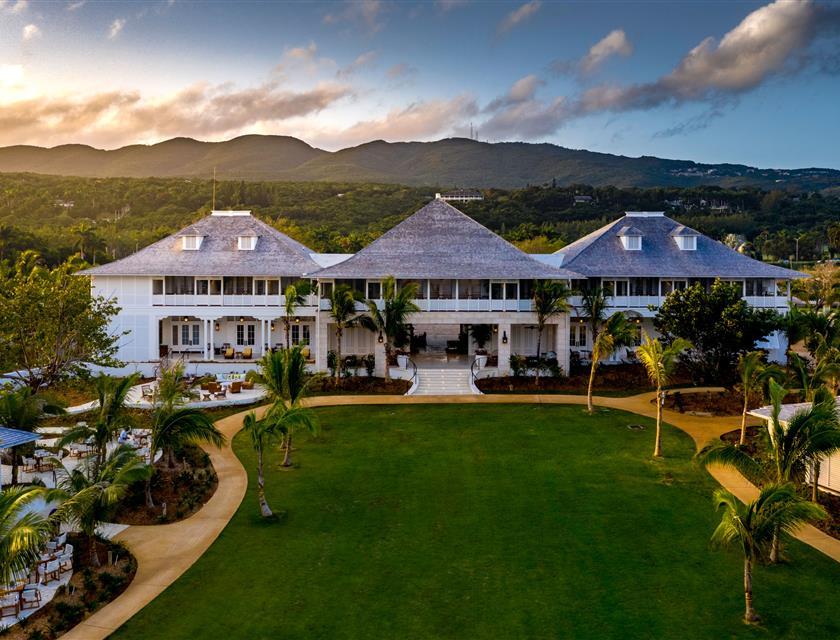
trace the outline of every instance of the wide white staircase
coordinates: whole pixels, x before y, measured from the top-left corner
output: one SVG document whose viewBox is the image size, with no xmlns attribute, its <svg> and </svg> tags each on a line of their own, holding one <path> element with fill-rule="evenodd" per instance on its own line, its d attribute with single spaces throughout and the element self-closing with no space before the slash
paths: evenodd
<svg viewBox="0 0 840 640">
<path fill-rule="evenodd" d="M 438 369 L 418 368 L 417 373 L 417 386 L 412 395 L 467 395 L 476 393 L 470 385 L 470 379 L 471 373 L 469 369 L 454 368 L 446 369 Z"/>
</svg>

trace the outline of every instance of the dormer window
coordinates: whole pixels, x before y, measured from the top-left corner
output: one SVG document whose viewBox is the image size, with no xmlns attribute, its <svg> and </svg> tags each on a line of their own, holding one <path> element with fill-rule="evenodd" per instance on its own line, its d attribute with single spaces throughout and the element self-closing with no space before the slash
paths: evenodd
<svg viewBox="0 0 840 640">
<path fill-rule="evenodd" d="M 257 236 L 238 236 L 238 250 L 254 250 L 256 246 L 257 242 Z"/>
<path fill-rule="evenodd" d="M 621 241 L 624 250 L 631 251 L 642 251 L 642 232 L 637 228 L 629 226 L 624 226 L 619 230 L 618 235 Z"/>
<path fill-rule="evenodd" d="M 182 249 L 185 250 L 195 251 L 199 250 L 204 236 L 194 235 L 188 235 L 182 237 Z"/>
<path fill-rule="evenodd" d="M 697 247 L 697 238 L 699 234 L 683 225 L 678 225 L 671 233 L 679 249 L 685 251 L 696 251 Z"/>
</svg>

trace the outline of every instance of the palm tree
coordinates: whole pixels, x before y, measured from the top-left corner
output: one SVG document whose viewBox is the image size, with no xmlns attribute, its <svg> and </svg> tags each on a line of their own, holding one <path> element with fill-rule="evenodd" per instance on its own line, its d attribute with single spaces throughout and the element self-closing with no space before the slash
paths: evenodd
<svg viewBox="0 0 840 640">
<path fill-rule="evenodd" d="M 654 453 L 654 457 L 661 457 L 661 428 L 663 397 L 663 388 L 668 385 L 680 355 L 686 350 L 692 347 L 691 343 L 681 338 L 674 339 L 667 347 L 658 339 L 651 339 L 645 332 L 642 344 L 636 353 L 646 370 L 650 381 L 656 388 L 656 433 Z"/>
<path fill-rule="evenodd" d="M 721 521 L 710 538 L 715 546 L 723 547 L 735 544 L 741 548 L 744 560 L 744 574 L 745 622 L 751 624 L 759 621 L 753 605 L 752 574 L 753 564 L 765 558 L 779 531 L 791 534 L 804 524 L 825 517 L 825 513 L 821 507 L 800 498 L 790 484 L 774 484 L 763 489 L 757 499 L 746 504 L 741 503 L 730 492 L 719 488 L 714 494 L 714 499 L 719 510 L 723 510 Z"/>
<path fill-rule="evenodd" d="M 781 419 L 782 401 L 789 391 L 771 379 L 768 384 L 771 403 L 771 411 L 767 429 L 770 464 L 768 468 L 741 449 L 720 440 L 703 449 L 697 456 L 703 466 L 717 464 L 735 469 L 748 478 L 766 478 L 774 484 L 782 484 L 801 479 L 807 466 L 816 460 L 840 450 L 840 420 L 837 415 L 834 397 L 823 388 L 814 395 L 814 401 L 809 408 L 797 412 L 785 422 Z M 779 553 L 779 541 L 777 535 L 771 548 L 771 560 L 776 563 Z"/>
<path fill-rule="evenodd" d="M 604 322 L 603 326 L 593 339 L 592 348 L 591 366 L 587 394 L 587 407 L 590 414 L 594 411 L 592 399 L 595 374 L 600 361 L 610 355 L 618 349 L 633 344 L 639 333 L 639 329 L 637 325 L 629 320 L 623 312 L 615 312 Z"/>
<path fill-rule="evenodd" d="M 308 281 L 302 280 L 287 286 L 284 293 L 284 304 L 285 314 L 283 317 L 286 349 L 291 348 L 290 336 L 291 330 L 291 320 L 295 315 L 297 308 L 305 303 L 306 297 L 312 293 L 312 284 Z"/>
<path fill-rule="evenodd" d="M 336 327 L 336 334 L 337 346 L 336 351 L 338 366 L 336 366 L 336 377 L 340 378 L 343 363 L 342 356 L 342 341 L 344 330 L 353 326 L 358 322 L 358 315 L 356 309 L 356 304 L 361 298 L 360 294 L 347 285 L 338 285 L 333 288 L 330 297 L 330 315 Z"/>
<path fill-rule="evenodd" d="M 804 400 L 809 402 L 813 398 L 815 391 L 822 386 L 827 386 L 836 391 L 838 377 L 840 379 L 840 364 L 825 354 L 823 358 L 817 360 L 813 368 L 808 360 L 795 353 L 789 353 L 788 358 L 793 377 L 798 384 Z"/>
<path fill-rule="evenodd" d="M 184 364 L 181 362 L 177 362 L 169 366 L 161 366 L 158 376 L 158 381 L 155 390 L 153 404 L 174 406 L 182 403 L 184 397 L 190 396 L 190 388 L 184 376 Z"/>
<path fill-rule="evenodd" d="M 44 414 L 55 415 L 65 413 L 62 407 L 48 402 L 33 393 L 29 387 L 22 387 L 16 390 L 8 392 L 0 396 L 0 423 L 8 427 L 30 432 L 35 432 L 39 420 Z M 11 483 L 16 484 L 18 480 L 18 469 L 19 465 L 17 447 L 11 447 L 12 469 Z"/>
<path fill-rule="evenodd" d="M 602 324 L 606 317 L 607 310 L 609 306 L 609 297 L 606 292 L 602 287 L 593 287 L 579 292 L 581 303 L 577 308 L 578 317 L 586 318 L 589 326 L 589 330 L 593 345 L 596 340 Z"/>
<path fill-rule="evenodd" d="M 265 448 L 271 441 L 275 435 L 272 423 L 266 419 L 258 420 L 255 413 L 251 412 L 245 416 L 243 424 L 244 431 L 248 434 L 251 440 L 253 448 L 257 455 L 257 478 L 258 482 L 257 489 L 258 500 L 262 517 L 270 517 L 274 515 L 267 502 L 265 495 L 265 486 L 263 468 L 263 452 Z"/>
<path fill-rule="evenodd" d="M 534 286 L 532 299 L 534 312 L 537 317 L 537 354 L 538 365 L 536 371 L 536 382 L 539 383 L 542 334 L 548 321 L 555 316 L 569 311 L 570 307 L 568 300 L 571 292 L 564 283 L 544 280 L 539 280 Z"/>
<path fill-rule="evenodd" d="M 405 334 L 408 321 L 410 315 L 421 310 L 414 302 L 419 293 L 419 285 L 413 282 L 406 284 L 398 290 L 394 276 L 388 276 L 382 282 L 382 291 L 383 309 L 379 309 L 377 302 L 373 300 L 364 300 L 369 312 L 359 319 L 360 324 L 371 331 L 378 334 L 378 340 L 384 341 L 385 353 L 385 379 L 390 379 L 389 365 L 392 349 L 399 335 Z"/>
<path fill-rule="evenodd" d="M 59 460 L 57 488 L 47 492 L 48 499 L 61 499 L 62 503 L 57 510 L 57 515 L 60 520 L 76 525 L 82 533 L 88 537 L 90 548 L 90 561 L 93 566 L 99 566 L 99 560 L 96 548 L 96 529 L 110 517 L 113 509 L 123 498 L 131 485 L 149 478 L 152 469 L 129 447 L 120 445 L 109 455 L 101 466 L 87 462 L 69 471 Z"/>
<path fill-rule="evenodd" d="M 189 443 L 197 444 L 206 443 L 220 448 L 226 443 L 226 438 L 217 428 L 211 419 L 200 409 L 192 407 L 180 407 L 169 404 L 161 404 L 155 411 L 152 423 L 149 448 L 150 462 L 154 462 L 157 452 L 161 451 L 167 464 L 171 469 L 175 464 L 175 451 Z M 151 494 L 151 476 L 154 472 L 154 466 L 146 484 L 146 503 L 149 508 L 155 507 Z"/>
<path fill-rule="evenodd" d="M 30 503 L 44 495 L 44 489 L 39 487 L 10 487 L 0 492 L 0 584 L 6 585 L 14 581 L 14 576 L 28 571 L 31 566 L 39 560 L 39 553 L 52 532 L 52 522 L 29 509 Z"/>
<path fill-rule="evenodd" d="M 136 385 L 139 379 L 139 374 L 133 374 L 124 378 L 116 378 L 101 373 L 95 380 L 98 400 L 98 407 L 95 421 L 78 424 L 67 431 L 58 442 L 58 447 L 63 447 L 70 443 L 92 440 L 95 451 L 95 462 L 98 466 L 103 464 L 107 454 L 107 446 L 113 439 L 115 434 L 123 428 L 131 426 L 133 422 L 125 407 L 128 394 L 131 388 Z"/>
<path fill-rule="evenodd" d="M 758 389 L 762 389 L 770 379 L 781 380 L 784 375 L 783 369 L 775 365 L 764 362 L 764 354 L 760 351 L 752 351 L 739 356 L 738 369 L 743 395 L 743 403 L 739 446 L 744 446 L 746 442 L 746 423 L 750 400 Z"/>
</svg>

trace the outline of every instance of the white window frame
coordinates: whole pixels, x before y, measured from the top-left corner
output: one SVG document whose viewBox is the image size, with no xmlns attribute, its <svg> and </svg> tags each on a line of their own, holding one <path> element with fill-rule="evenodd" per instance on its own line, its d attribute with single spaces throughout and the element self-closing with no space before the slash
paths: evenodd
<svg viewBox="0 0 840 640">
<path fill-rule="evenodd" d="M 676 239 L 679 249 L 685 251 L 696 251 L 697 247 L 697 236 L 678 236 Z"/>
<path fill-rule="evenodd" d="M 238 236 L 238 250 L 253 250 L 256 248 L 257 240 L 257 236 Z"/>
<path fill-rule="evenodd" d="M 642 236 L 636 235 L 629 235 L 627 236 L 622 236 L 621 238 L 622 244 L 625 250 L 630 251 L 642 251 Z"/>
<path fill-rule="evenodd" d="M 200 249 L 203 240 L 203 236 L 193 235 L 186 235 L 182 237 L 182 250 L 191 251 L 196 251 Z"/>
</svg>

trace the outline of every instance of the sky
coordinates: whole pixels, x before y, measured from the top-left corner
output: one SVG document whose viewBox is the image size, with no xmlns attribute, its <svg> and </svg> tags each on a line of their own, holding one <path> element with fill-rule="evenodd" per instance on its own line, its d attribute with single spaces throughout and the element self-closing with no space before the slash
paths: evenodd
<svg viewBox="0 0 840 640">
<path fill-rule="evenodd" d="M 204 140 L 223 140 L 249 133 L 292 135 L 323 149 L 334 150 L 375 140 L 404 141 L 473 136 L 483 141 L 529 141 L 631 156 L 649 155 L 709 162 L 734 162 L 766 167 L 840 167 L 840 3 L 825 0 L 632 2 L 580 1 L 477 2 L 458 0 L 419 2 L 195 2 L 162 0 L 127 2 L 0 0 L 0 145 L 85 143 L 104 149 L 183 136 Z"/>
</svg>

